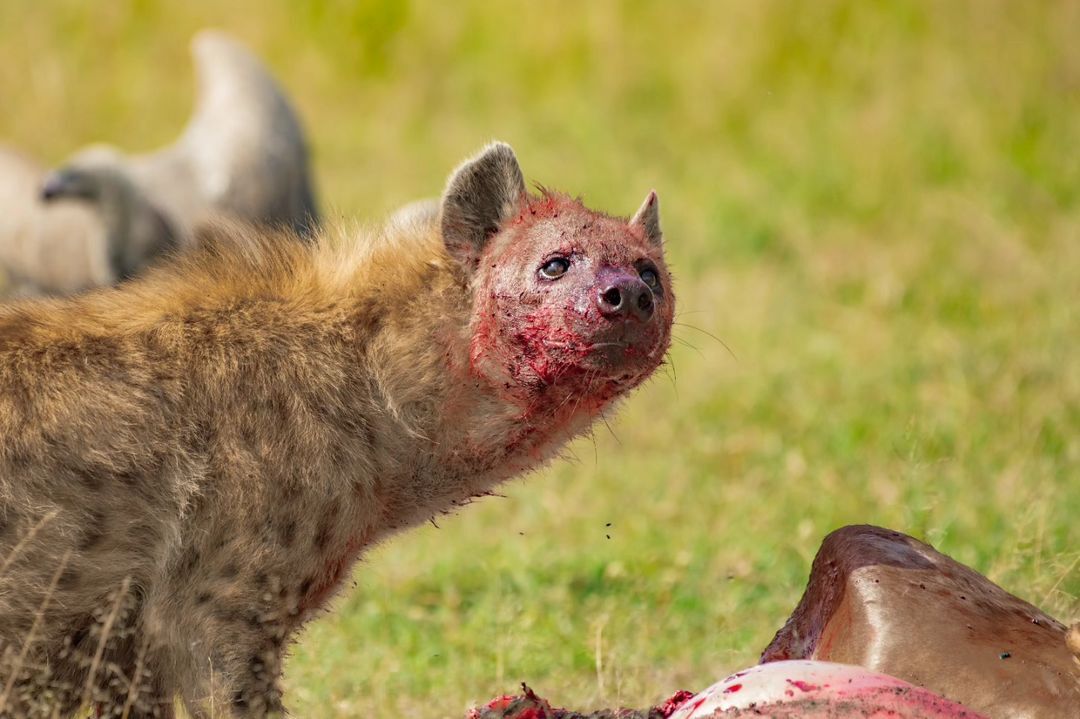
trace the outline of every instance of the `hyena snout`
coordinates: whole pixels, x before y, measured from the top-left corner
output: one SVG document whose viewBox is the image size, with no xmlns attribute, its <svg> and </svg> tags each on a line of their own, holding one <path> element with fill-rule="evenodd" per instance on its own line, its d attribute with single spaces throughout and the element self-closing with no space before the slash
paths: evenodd
<svg viewBox="0 0 1080 719">
<path fill-rule="evenodd" d="M 619 270 L 611 270 L 601 274 L 597 298 L 597 304 L 601 314 L 611 320 L 615 321 L 633 318 L 642 322 L 649 320 L 654 312 L 654 301 L 653 292 L 641 278 L 628 272 Z"/>
</svg>

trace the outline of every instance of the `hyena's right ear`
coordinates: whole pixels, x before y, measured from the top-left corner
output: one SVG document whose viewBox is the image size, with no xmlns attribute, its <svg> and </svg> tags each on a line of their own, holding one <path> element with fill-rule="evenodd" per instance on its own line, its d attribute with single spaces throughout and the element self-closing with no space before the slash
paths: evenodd
<svg viewBox="0 0 1080 719">
<path fill-rule="evenodd" d="M 443 239 L 450 254 L 470 271 L 476 268 L 485 245 L 505 221 L 516 216 L 526 196 L 524 178 L 513 151 L 508 144 L 496 142 L 489 145 L 478 155 L 459 166 L 451 176 L 441 202 L 440 223 Z"/>
</svg>

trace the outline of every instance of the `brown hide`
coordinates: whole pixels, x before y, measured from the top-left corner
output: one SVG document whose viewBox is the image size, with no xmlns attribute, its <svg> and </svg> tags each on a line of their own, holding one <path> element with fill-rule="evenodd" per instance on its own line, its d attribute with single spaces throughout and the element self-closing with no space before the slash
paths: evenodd
<svg viewBox="0 0 1080 719">
<path fill-rule="evenodd" d="M 1006 592 L 980 574 L 905 534 L 866 525 L 845 527 L 827 536 L 814 561 L 808 586 L 795 611 L 762 654 L 762 663 L 788 659 L 812 659 L 854 664 L 923 686 L 993 717 L 1080 718 L 1080 666 L 1066 642 L 1066 627 L 1030 604 Z"/>
</svg>

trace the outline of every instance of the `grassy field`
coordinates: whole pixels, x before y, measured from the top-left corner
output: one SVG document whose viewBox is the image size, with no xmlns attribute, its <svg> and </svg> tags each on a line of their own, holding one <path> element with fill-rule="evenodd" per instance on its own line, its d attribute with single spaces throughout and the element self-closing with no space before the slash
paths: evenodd
<svg viewBox="0 0 1080 719">
<path fill-rule="evenodd" d="M 413 197 L 436 194 L 452 166 L 492 136 L 512 142 L 530 179 L 581 194 L 595 207 L 630 214 L 652 186 L 660 192 L 670 259 L 677 273 L 678 339 L 666 372 L 627 402 L 615 420 L 572 448 L 571 457 L 454 517 L 420 528 L 370 553 L 334 613 L 309 627 L 288 666 L 287 698 L 296 717 L 460 717 L 467 706 L 526 682 L 566 706 L 645 704 L 679 688 L 698 688 L 755 659 L 797 601 L 820 538 L 845 523 L 876 523 L 922 537 L 1065 621 L 1080 618 L 1080 47 L 1080 3 L 1072 2 L 601 2 L 272 2 L 55 2 L 0 4 L 0 137 L 54 162 L 90 140 L 109 140 L 136 151 L 170 140 L 182 127 L 193 95 L 187 41 L 200 26 L 229 29 L 261 53 L 293 95 L 311 134 L 322 199 L 333 215 L 374 219 Z"/>
</svg>

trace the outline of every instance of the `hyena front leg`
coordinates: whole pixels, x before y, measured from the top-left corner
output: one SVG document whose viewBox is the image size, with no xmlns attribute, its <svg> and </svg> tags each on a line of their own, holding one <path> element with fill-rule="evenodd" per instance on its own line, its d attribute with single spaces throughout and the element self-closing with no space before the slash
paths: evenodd
<svg viewBox="0 0 1080 719">
<path fill-rule="evenodd" d="M 241 665 L 235 674 L 230 694 L 232 710 L 237 717 L 283 717 L 285 713 L 281 698 L 280 680 L 283 660 L 280 644 L 275 645 L 269 636 L 254 637 L 247 647 L 247 651 L 240 651 L 232 663 Z"/>
<path fill-rule="evenodd" d="M 182 690 L 189 712 L 198 719 L 209 718 L 262 719 L 266 717 L 284 717 L 286 713 L 281 700 L 280 680 L 283 664 L 284 634 L 275 623 L 264 621 L 260 613 L 254 610 L 231 612 L 226 611 L 208 626 L 210 635 L 201 643 L 208 651 L 200 651 L 201 658 L 195 670 L 196 680 Z"/>
</svg>

